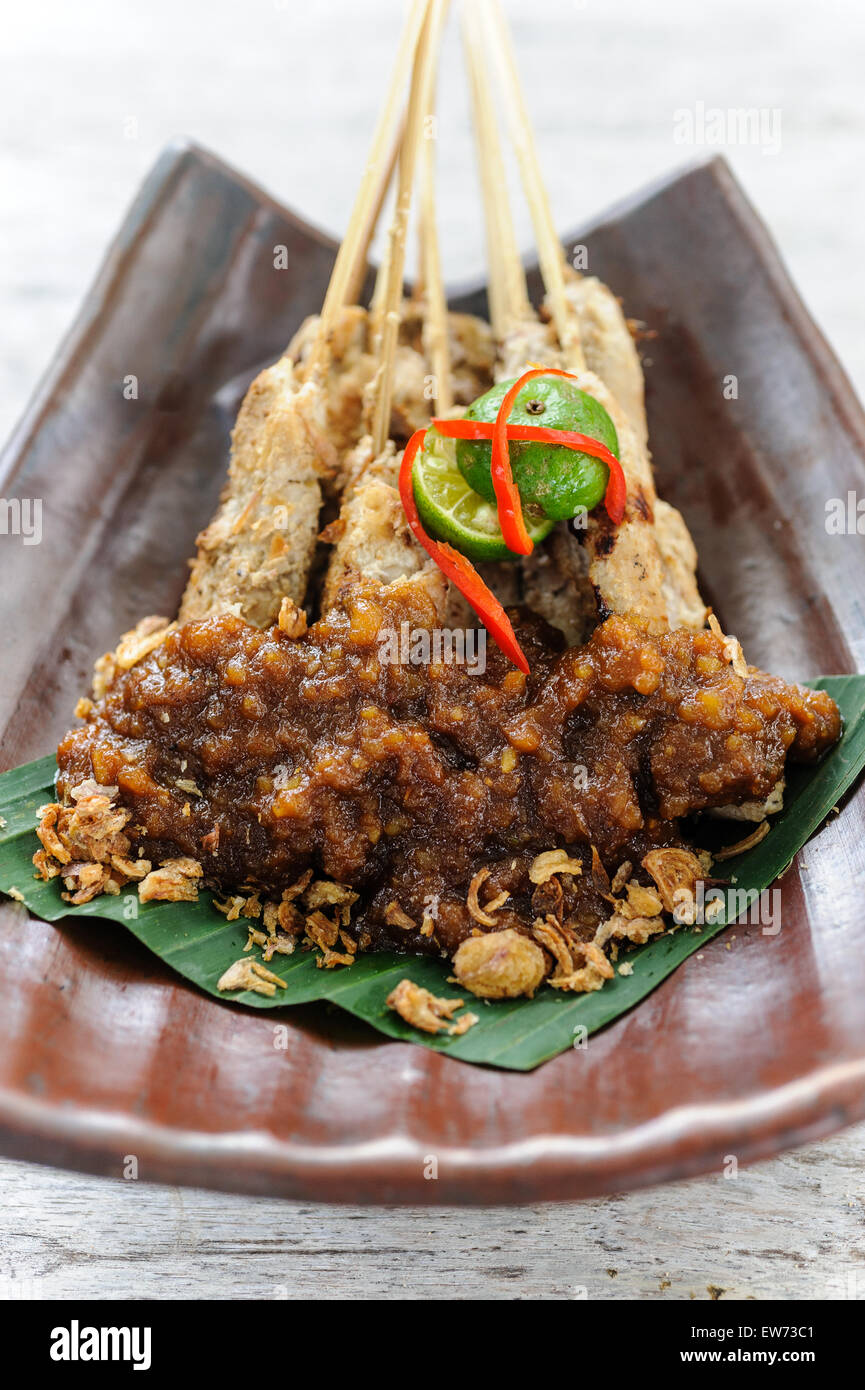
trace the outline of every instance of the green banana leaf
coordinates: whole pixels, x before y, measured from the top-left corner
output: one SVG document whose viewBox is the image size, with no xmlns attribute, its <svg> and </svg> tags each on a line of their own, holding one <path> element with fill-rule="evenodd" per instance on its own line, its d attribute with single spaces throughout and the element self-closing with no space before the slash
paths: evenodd
<svg viewBox="0 0 865 1390">
<path fill-rule="evenodd" d="M 138 903 L 134 890 L 73 907 L 61 899 L 59 881 L 43 882 L 35 878 L 30 857 L 38 846 L 34 831 L 38 806 L 53 799 L 54 756 L 50 756 L 0 775 L 0 891 L 16 897 L 37 917 L 52 922 L 67 917 L 106 917 L 126 928 L 174 970 L 215 997 L 263 1010 L 320 1000 L 333 1002 L 388 1036 L 438 1050 L 464 1061 L 527 1071 L 571 1047 L 638 1004 L 682 962 L 727 925 L 727 911 L 735 918 L 735 903 L 729 902 L 710 923 L 673 930 L 620 958 L 632 966 L 631 974 L 617 973 L 599 992 L 571 996 L 545 988 L 534 998 L 490 1003 L 463 996 L 480 1021 L 462 1036 L 420 1034 L 385 1005 L 387 994 L 405 977 L 443 997 L 458 998 L 461 992 L 448 983 L 449 963 L 435 959 L 386 953 L 362 955 L 350 968 L 320 969 L 317 964 L 318 952 L 299 951 L 293 956 L 275 956 L 267 967 L 287 983 L 272 998 L 249 991 L 221 994 L 216 983 L 227 968 L 243 954 L 249 922 L 227 922 L 204 892 L 196 903 Z M 843 739 L 816 769 L 791 769 L 785 808 L 761 843 L 723 865 L 731 876 L 741 905 L 771 886 L 839 802 L 865 763 L 865 675 L 825 677 L 813 684 L 831 694 L 841 708 L 845 724 Z"/>
</svg>

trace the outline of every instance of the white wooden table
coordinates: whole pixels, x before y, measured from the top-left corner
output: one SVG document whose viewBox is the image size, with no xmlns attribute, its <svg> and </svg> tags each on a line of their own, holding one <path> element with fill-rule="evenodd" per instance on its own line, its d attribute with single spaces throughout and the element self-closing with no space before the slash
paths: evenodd
<svg viewBox="0 0 865 1390">
<path fill-rule="evenodd" d="M 102 1181 L 9 1162 L 0 1163 L 0 1293 L 50 1297 L 227 1297 L 348 1296 L 355 1298 L 529 1297 L 684 1298 L 865 1297 L 864 1127 L 739 1174 L 581 1204 L 488 1210 L 336 1209 Z M 72 315 L 124 210 L 162 144 L 188 134 L 227 158 L 313 221 L 338 234 L 345 222 L 393 48 L 400 1 L 261 0 L 243 8 L 228 0 L 80 0 L 32 0 L 5 13 L 0 78 L 5 129 L 0 176 L 5 195 L 0 228 L 0 436 L 10 429 Z M 862 264 L 863 36 L 848 0 L 823 0 L 817 12 L 802 0 L 659 0 L 534 0 L 529 7 L 508 2 L 556 218 L 563 231 L 709 146 L 676 142 L 686 111 L 698 130 L 715 108 L 755 110 L 763 121 L 754 142 L 728 144 L 723 150 L 777 237 L 802 292 L 859 387 L 865 391 Z M 483 243 L 458 43 L 452 26 L 441 87 L 440 220 L 446 276 L 462 281 L 483 270 Z M 520 239 L 530 245 L 529 219 L 519 208 Z"/>
<path fill-rule="evenodd" d="M 10 1162 L 0 1163 L 0 1296 L 116 1298 L 228 1298 L 475 1299 L 553 1298 L 660 1299 L 865 1298 L 862 1128 L 783 1158 L 741 1171 L 736 1179 L 717 1177 L 595 1201 L 520 1208 L 444 1209 L 333 1207 L 272 1201 L 82 1177 Z"/>
</svg>

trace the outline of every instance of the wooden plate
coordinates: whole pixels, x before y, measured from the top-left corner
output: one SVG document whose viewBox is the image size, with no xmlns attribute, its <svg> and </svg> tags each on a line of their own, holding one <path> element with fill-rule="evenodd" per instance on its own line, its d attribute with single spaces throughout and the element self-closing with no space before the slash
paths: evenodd
<svg viewBox="0 0 865 1390">
<path fill-rule="evenodd" d="M 577 1050 L 525 1075 L 473 1068 L 425 1050 L 382 1040 L 338 1013 L 315 1007 L 266 1017 L 212 1001 L 179 980 L 124 933 L 95 922 L 55 927 L 32 921 L 6 901 L 0 920 L 0 1148 L 20 1157 L 118 1175 L 125 1156 L 134 1155 L 142 1178 L 335 1201 L 491 1202 L 575 1197 L 698 1173 L 773 1153 L 865 1116 L 865 926 L 856 888 L 865 881 L 865 796 L 860 790 L 814 840 L 783 882 L 780 933 L 740 924 L 709 944 L 637 1010 Z M 43 543 L 0 537 L 3 654 L 0 705 L 4 768 L 46 752 L 65 729 L 94 659 L 143 613 L 174 611 L 196 532 L 213 508 L 223 477 L 231 419 L 253 370 L 279 352 L 300 320 L 319 305 L 334 246 L 205 152 L 183 147 L 165 154 L 141 192 L 70 335 L 6 452 L 0 492 L 43 502 Z M 843 373 L 797 297 L 765 232 L 722 162 L 715 160 L 654 189 L 573 239 L 588 246 L 589 269 L 605 278 L 652 335 L 645 340 L 652 438 L 662 492 L 684 509 L 698 542 L 707 592 L 753 661 L 799 678 L 856 669 L 865 645 L 865 555 L 860 537 L 827 533 L 826 500 L 865 492 L 865 421 Z M 273 268 L 280 246 L 287 247 L 288 269 Z"/>
</svg>

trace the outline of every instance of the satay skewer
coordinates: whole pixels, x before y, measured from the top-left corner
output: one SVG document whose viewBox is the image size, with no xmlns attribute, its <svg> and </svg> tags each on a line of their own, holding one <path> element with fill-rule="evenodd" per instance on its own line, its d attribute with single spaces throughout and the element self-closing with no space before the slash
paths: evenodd
<svg viewBox="0 0 865 1390">
<path fill-rule="evenodd" d="M 442 284 L 434 215 L 434 179 L 432 151 L 426 123 L 433 114 L 436 62 L 450 0 L 433 0 L 421 41 L 426 47 L 425 58 L 418 52 L 402 128 L 398 183 L 392 220 L 382 260 L 377 271 L 369 309 L 368 342 L 378 365 L 365 391 L 364 420 L 368 439 L 362 437 L 356 453 L 360 462 L 349 463 L 348 472 L 355 482 L 364 467 L 378 457 L 386 446 L 394 400 L 394 382 L 399 354 L 412 352 L 398 343 L 404 307 L 402 294 L 409 213 L 412 201 L 419 147 L 423 146 L 419 229 L 421 250 L 420 269 L 410 303 L 415 307 L 421 302 L 425 277 Z M 449 334 L 446 307 L 430 330 L 429 315 L 424 313 L 422 344 L 437 386 L 450 409 L 451 402 Z M 384 332 L 389 317 L 389 331 Z"/>
<path fill-rule="evenodd" d="M 540 322 L 529 298 L 524 268 L 519 253 L 508 194 L 504 162 L 478 11 L 473 5 L 463 10 L 463 43 L 468 74 L 477 152 L 477 160 L 485 222 L 488 263 L 488 295 L 492 325 L 498 348 L 496 374 L 499 380 L 518 374 L 530 360 L 543 359 L 553 365 L 552 355 L 555 351 L 551 330 Z"/>
<path fill-rule="evenodd" d="M 413 0 L 404 26 L 390 83 L 374 134 L 370 152 L 347 229 L 339 249 L 319 320 L 319 336 L 310 364 L 312 370 L 320 369 L 330 336 L 342 307 L 355 301 L 360 292 L 367 261 L 368 250 L 391 178 L 393 163 L 404 143 L 404 117 L 402 111 L 402 99 L 406 84 L 406 75 L 421 49 L 423 33 L 431 7 L 437 0 Z"/>
<path fill-rule="evenodd" d="M 365 263 L 369 220 L 380 197 L 380 183 L 388 141 L 397 118 L 405 80 L 405 62 L 398 61 L 366 166 L 347 235 L 337 257 L 322 312 L 315 329 L 308 361 L 298 368 L 287 355 L 258 375 L 247 393 L 234 427 L 228 480 L 217 512 L 198 538 L 197 551 L 180 608 L 180 622 L 196 620 L 229 610 L 262 628 L 278 620 L 286 601 L 296 609 L 305 602 L 319 528 L 324 485 L 338 476 L 342 459 L 333 437 L 334 422 L 328 407 L 327 374 L 334 330 L 345 310 L 345 290 L 356 276 L 358 261 Z M 417 107 L 418 64 L 427 63 L 430 13 L 441 0 L 414 0 L 402 46 L 414 53 L 412 94 Z M 414 115 L 410 99 L 407 126 Z"/>
<path fill-rule="evenodd" d="M 448 413 L 453 407 L 448 316 L 442 272 L 436 217 L 436 160 L 437 140 L 435 124 L 436 87 L 441 36 L 449 5 L 446 0 L 439 8 L 437 19 L 438 27 L 432 38 L 433 61 L 430 66 L 424 101 L 425 108 L 422 146 L 420 188 L 420 275 L 414 291 L 424 299 L 426 310 L 423 341 L 432 371 L 435 412 L 440 415 Z"/>
<path fill-rule="evenodd" d="M 483 33 L 477 8 L 474 4 L 463 7 L 462 39 L 469 86 L 479 179 L 484 216 L 488 267 L 487 292 L 497 352 L 494 373 L 498 381 L 519 375 L 533 359 L 559 365 L 559 349 L 550 326 L 541 322 L 530 301 L 524 267 L 520 256 L 508 192 L 503 155 Z M 500 600 L 510 605 L 530 596 L 536 610 L 561 627 L 563 620 L 557 608 L 549 612 L 548 587 L 527 594 L 540 561 L 540 578 L 548 579 L 552 568 L 546 549 L 540 555 L 481 567 L 483 576 Z M 457 595 L 451 599 L 450 612 L 470 622 L 468 610 Z M 566 632 L 573 641 L 582 633 L 572 622 Z"/>
<path fill-rule="evenodd" d="M 488 184 L 485 203 L 489 240 L 495 245 L 490 267 L 492 298 L 507 304 L 510 296 L 507 285 L 525 287 L 525 275 L 515 242 L 507 233 L 512 224 L 494 107 L 487 69 L 491 63 L 504 78 L 512 128 L 518 112 L 522 120 L 525 110 L 516 88 L 516 71 L 502 53 L 502 27 L 496 23 L 485 0 L 465 27 L 466 53 L 475 100 L 474 109 L 479 166 L 496 168 L 498 175 Z M 566 525 L 559 526 L 544 546 L 517 562 L 497 567 L 503 578 L 517 573 L 524 598 L 534 610 L 564 632 L 569 644 L 583 640 L 595 619 L 597 606 L 592 562 L 593 538 L 587 538 L 586 550 Z M 562 327 L 553 314 L 553 325 L 541 324 L 531 306 L 522 309 L 519 321 L 511 321 L 510 333 L 497 335 L 499 346 L 498 377 L 505 380 L 520 374 L 531 361 L 572 371 L 582 356 L 577 316 L 565 298 Z M 538 238 L 542 275 L 548 292 L 564 281 L 563 253 L 553 227 L 530 132 L 521 133 L 520 170 Z M 613 416 L 628 458 L 633 455 L 629 427 L 601 381 L 581 365 L 576 371 L 579 386 L 600 401 Z M 639 570 L 652 616 L 662 616 L 660 559 L 649 537 L 645 539 L 646 562 Z M 497 237 L 500 225 L 505 227 L 505 238 Z"/>
<path fill-rule="evenodd" d="M 397 346 L 402 298 L 408 221 L 413 191 L 418 151 L 435 52 L 433 39 L 441 32 L 441 16 L 444 0 L 431 0 L 422 32 L 416 48 L 403 138 L 399 158 L 395 209 L 389 235 L 389 253 L 381 307 L 381 356 L 380 379 L 376 389 L 371 430 L 375 455 L 382 451 L 389 435 L 393 364 Z"/>
<path fill-rule="evenodd" d="M 596 277 L 578 275 L 568 263 L 555 227 L 504 15 L 498 0 L 479 0 L 485 20 L 485 41 L 501 77 L 508 121 L 518 158 L 525 196 L 531 211 L 539 253 L 539 264 L 546 292 L 546 301 L 563 351 L 562 365 L 575 373 L 587 367 L 599 376 L 626 412 L 644 447 L 647 439 L 642 367 L 627 323 L 615 295 Z"/>
<path fill-rule="evenodd" d="M 564 353 L 561 365 L 575 372 L 587 366 L 603 380 L 625 411 L 643 446 L 647 442 L 643 373 L 632 335 L 619 303 L 609 288 L 594 276 L 577 274 L 567 261 L 555 227 L 506 24 L 498 0 L 481 0 L 486 21 L 484 36 L 502 78 L 509 125 L 515 139 L 523 186 L 533 219 L 539 251 L 539 262 L 550 312 Z"/>
<path fill-rule="evenodd" d="M 550 214 L 548 198 L 532 199 L 533 188 L 544 185 L 530 129 L 523 151 L 522 174 L 531 162 L 531 183 L 522 182 L 532 204 L 535 224 L 542 226 L 547 253 L 541 266 L 549 290 L 556 296 L 561 280 L 558 269 L 562 272 L 568 322 L 564 340 L 572 345 L 578 338 L 585 365 L 601 377 L 626 412 L 643 445 L 647 439 L 642 367 L 620 304 L 608 287 L 592 275 L 580 275 L 567 263 Z M 483 189 L 489 184 L 493 192 L 484 194 L 488 235 L 491 244 L 488 258 L 491 287 L 503 276 L 496 271 L 499 246 L 506 259 L 508 275 L 520 276 L 525 294 L 525 274 L 512 236 L 504 169 L 496 124 L 496 114 L 485 69 L 488 50 L 496 48 L 501 22 L 490 41 L 479 23 L 479 12 L 474 5 L 466 13 L 474 17 L 474 26 L 467 24 L 467 46 L 481 75 L 472 77 L 485 88 L 484 109 L 475 113 L 475 126 L 483 153 L 478 162 Z M 579 371 L 579 358 L 564 353 L 554 362 L 548 350 L 528 354 L 535 359 Z M 511 83 L 518 82 L 511 52 L 508 67 Z M 504 236 L 490 235 L 491 228 L 504 227 Z M 525 102 L 520 94 L 518 103 L 525 116 Z M 508 365 L 516 369 L 521 365 L 515 358 Z"/>
<path fill-rule="evenodd" d="M 539 161 L 506 25 L 499 5 L 488 0 L 476 0 L 486 35 L 500 76 L 509 130 L 520 168 L 534 228 L 541 270 L 547 292 L 549 307 L 569 370 L 578 371 L 585 365 L 578 324 L 569 308 L 565 288 L 565 271 L 563 251 L 556 232 L 545 184 L 540 173 Z"/>
<path fill-rule="evenodd" d="M 489 79 L 482 57 L 482 42 L 476 6 L 470 5 L 464 8 L 462 18 L 463 39 L 477 148 L 477 164 L 484 210 L 488 269 L 488 294 L 491 322 L 496 337 L 501 341 L 516 324 L 535 317 L 528 294 L 524 270 L 520 259 L 508 197 L 504 163 Z"/>
<path fill-rule="evenodd" d="M 357 251 L 345 291 L 344 302 L 349 305 L 359 303 L 367 273 L 372 243 L 380 222 L 387 194 L 392 184 L 404 132 L 405 114 L 404 110 L 394 125 L 390 135 L 390 143 L 385 157 L 376 167 L 376 183 L 370 205 L 357 239 Z"/>
<path fill-rule="evenodd" d="M 554 563 L 544 581 L 544 556 L 532 556 L 522 565 L 527 599 L 567 630 L 567 613 L 571 608 L 583 622 L 587 604 L 587 578 L 605 611 L 638 613 L 649 619 L 669 620 L 672 625 L 702 626 L 705 610 L 695 582 L 696 552 L 681 516 L 657 497 L 647 442 L 642 404 L 642 372 L 623 316 L 608 288 L 595 279 L 582 280 L 569 273 L 554 226 L 504 18 L 497 0 L 479 0 L 484 18 L 484 52 L 490 52 L 504 89 L 505 105 L 537 237 L 541 272 L 561 351 L 559 361 L 539 354 L 537 359 L 573 372 L 578 386 L 602 404 L 614 422 L 619 441 L 619 456 L 627 482 L 628 500 L 624 521 L 611 532 L 606 518 L 590 516 L 581 546 L 571 531 L 558 527 L 547 547 Z M 610 386 L 623 387 L 629 409 L 625 409 Z"/>
<path fill-rule="evenodd" d="M 436 54 L 440 43 L 447 0 L 433 0 L 416 54 L 400 152 L 394 214 L 371 305 L 371 336 L 378 366 L 366 396 L 369 434 L 358 443 L 352 470 L 353 480 L 345 490 L 338 520 L 329 530 L 334 542 L 321 600 L 324 610 L 336 603 L 345 589 L 360 580 L 385 584 L 423 572 L 430 584 L 430 596 L 438 611 L 444 611 L 446 583 L 410 534 L 395 485 L 398 462 L 397 450 L 389 438 L 397 345 L 402 308 L 407 228 L 426 116 L 430 115 Z M 425 250 L 425 309 L 444 325 L 444 341 L 437 344 L 437 370 L 443 371 L 445 391 L 449 389 L 450 368 L 446 308 L 440 274 L 428 255 L 431 244 L 437 248 L 429 183 L 421 220 Z"/>
</svg>

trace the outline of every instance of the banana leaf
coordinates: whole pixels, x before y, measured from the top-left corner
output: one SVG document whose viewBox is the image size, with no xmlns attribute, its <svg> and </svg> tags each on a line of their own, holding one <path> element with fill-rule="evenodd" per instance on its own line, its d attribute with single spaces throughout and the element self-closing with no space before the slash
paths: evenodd
<svg viewBox="0 0 865 1390">
<path fill-rule="evenodd" d="M 865 675 L 824 677 L 813 684 L 831 694 L 841 708 L 845 726 L 842 740 L 816 769 L 791 768 L 785 807 L 762 842 L 723 865 L 735 882 L 736 895 L 721 899 L 721 911 L 698 927 L 679 927 L 620 957 L 632 967 L 631 973 L 618 973 L 598 992 L 575 996 L 544 988 L 532 999 L 486 1002 L 463 996 L 479 1021 L 462 1036 L 427 1035 L 407 1024 L 384 1003 L 390 990 L 405 977 L 443 997 L 458 998 L 461 992 L 448 983 L 449 964 L 439 959 L 382 953 L 364 955 L 348 968 L 322 969 L 317 964 L 318 952 L 300 950 L 291 956 L 274 956 L 268 967 L 286 983 L 272 998 L 252 992 L 219 993 L 216 981 L 243 954 L 249 922 L 227 922 L 204 892 L 196 903 L 139 903 L 134 889 L 74 907 L 62 900 L 59 882 L 34 879 L 31 857 L 38 844 L 34 831 L 38 806 L 53 799 L 54 756 L 50 756 L 0 775 L 0 890 L 24 903 L 33 915 L 51 922 L 67 917 L 107 917 L 131 932 L 172 969 L 214 997 L 258 1009 L 274 1009 L 323 999 L 337 1005 L 387 1036 L 442 1051 L 463 1061 L 527 1072 L 632 1009 L 694 952 L 702 947 L 788 867 L 799 850 L 831 814 L 865 763 Z"/>
</svg>

